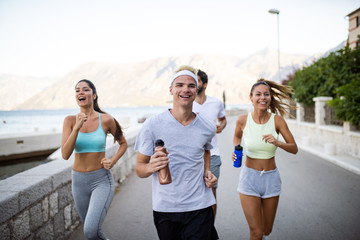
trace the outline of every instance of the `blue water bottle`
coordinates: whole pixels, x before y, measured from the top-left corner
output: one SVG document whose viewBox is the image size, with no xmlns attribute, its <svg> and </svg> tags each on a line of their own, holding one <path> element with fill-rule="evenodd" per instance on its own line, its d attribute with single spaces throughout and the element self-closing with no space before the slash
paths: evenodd
<svg viewBox="0 0 360 240">
<path fill-rule="evenodd" d="M 233 163 L 233 166 L 237 168 L 241 167 L 242 162 L 243 148 L 241 145 L 239 145 L 235 146 L 234 154 L 235 153 L 236 155 L 236 159 Z"/>
</svg>

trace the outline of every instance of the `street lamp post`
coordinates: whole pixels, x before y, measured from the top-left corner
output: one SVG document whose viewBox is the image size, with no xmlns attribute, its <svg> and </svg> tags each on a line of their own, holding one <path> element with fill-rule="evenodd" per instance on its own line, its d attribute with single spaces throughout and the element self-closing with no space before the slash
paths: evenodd
<svg viewBox="0 0 360 240">
<path fill-rule="evenodd" d="M 279 79 L 279 83 L 281 83 L 280 68 L 280 55 L 279 40 L 279 15 L 280 11 L 276 9 L 271 9 L 270 8 L 269 13 L 273 14 L 277 14 L 277 25 L 278 41 L 278 71 Z"/>
</svg>

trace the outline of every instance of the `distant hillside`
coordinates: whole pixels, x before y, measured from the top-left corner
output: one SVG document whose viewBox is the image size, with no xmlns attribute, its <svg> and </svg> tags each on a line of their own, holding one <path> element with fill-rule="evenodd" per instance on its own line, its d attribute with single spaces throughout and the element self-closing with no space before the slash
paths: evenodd
<svg viewBox="0 0 360 240">
<path fill-rule="evenodd" d="M 52 85 L 21 104 L 17 105 L 15 109 L 49 109 L 72 108 L 77 107 L 74 97 L 74 88 L 76 83 L 80 80 L 85 78 L 94 82 L 97 88 L 99 96 L 99 103 L 101 107 L 137 106 L 152 105 L 165 105 L 172 101 L 169 92 L 168 81 L 175 69 L 182 65 L 191 65 L 201 69 L 207 73 L 209 77 L 209 82 L 207 94 L 221 98 L 224 90 L 226 94 L 226 103 L 233 104 L 249 103 L 248 97 L 251 85 L 260 77 L 277 80 L 277 50 L 265 49 L 264 50 L 254 54 L 245 59 L 241 59 L 232 56 L 201 54 L 190 56 L 184 56 L 164 58 L 159 58 L 147 61 L 137 63 L 119 64 L 101 63 L 97 62 L 84 64 L 69 73 Z M 299 67 L 309 56 L 286 54 L 281 54 L 281 66 L 294 66 Z M 281 76 L 285 77 L 287 73 L 283 71 Z"/>
<path fill-rule="evenodd" d="M 0 74 L 0 110 L 9 110 L 13 109 L 17 105 L 22 103 L 31 97 L 37 94 L 46 88 L 54 83 L 57 79 L 53 77 L 44 78 L 40 78 L 28 76 L 21 76 L 5 74 Z"/>
</svg>

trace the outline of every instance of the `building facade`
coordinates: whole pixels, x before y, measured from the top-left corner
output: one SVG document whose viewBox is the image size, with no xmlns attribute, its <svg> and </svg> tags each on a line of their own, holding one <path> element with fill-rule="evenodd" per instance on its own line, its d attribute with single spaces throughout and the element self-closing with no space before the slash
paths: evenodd
<svg viewBox="0 0 360 240">
<path fill-rule="evenodd" d="M 360 45 L 358 35 L 360 35 L 360 8 L 358 8 L 358 9 L 348 14 L 347 16 L 349 20 L 349 34 L 348 41 L 350 48 L 355 48 L 355 47 Z"/>
</svg>

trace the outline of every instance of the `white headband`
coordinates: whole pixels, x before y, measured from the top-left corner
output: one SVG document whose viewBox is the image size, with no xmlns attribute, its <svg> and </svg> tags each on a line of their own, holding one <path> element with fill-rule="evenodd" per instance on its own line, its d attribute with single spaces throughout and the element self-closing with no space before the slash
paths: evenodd
<svg viewBox="0 0 360 240">
<path fill-rule="evenodd" d="M 196 83 L 196 87 L 198 87 L 198 80 L 195 74 L 192 72 L 188 70 L 183 70 L 181 71 L 180 71 L 173 75 L 171 79 L 170 80 L 170 86 L 171 86 L 173 82 L 177 77 L 185 75 L 190 76 L 194 79 Z"/>
</svg>

